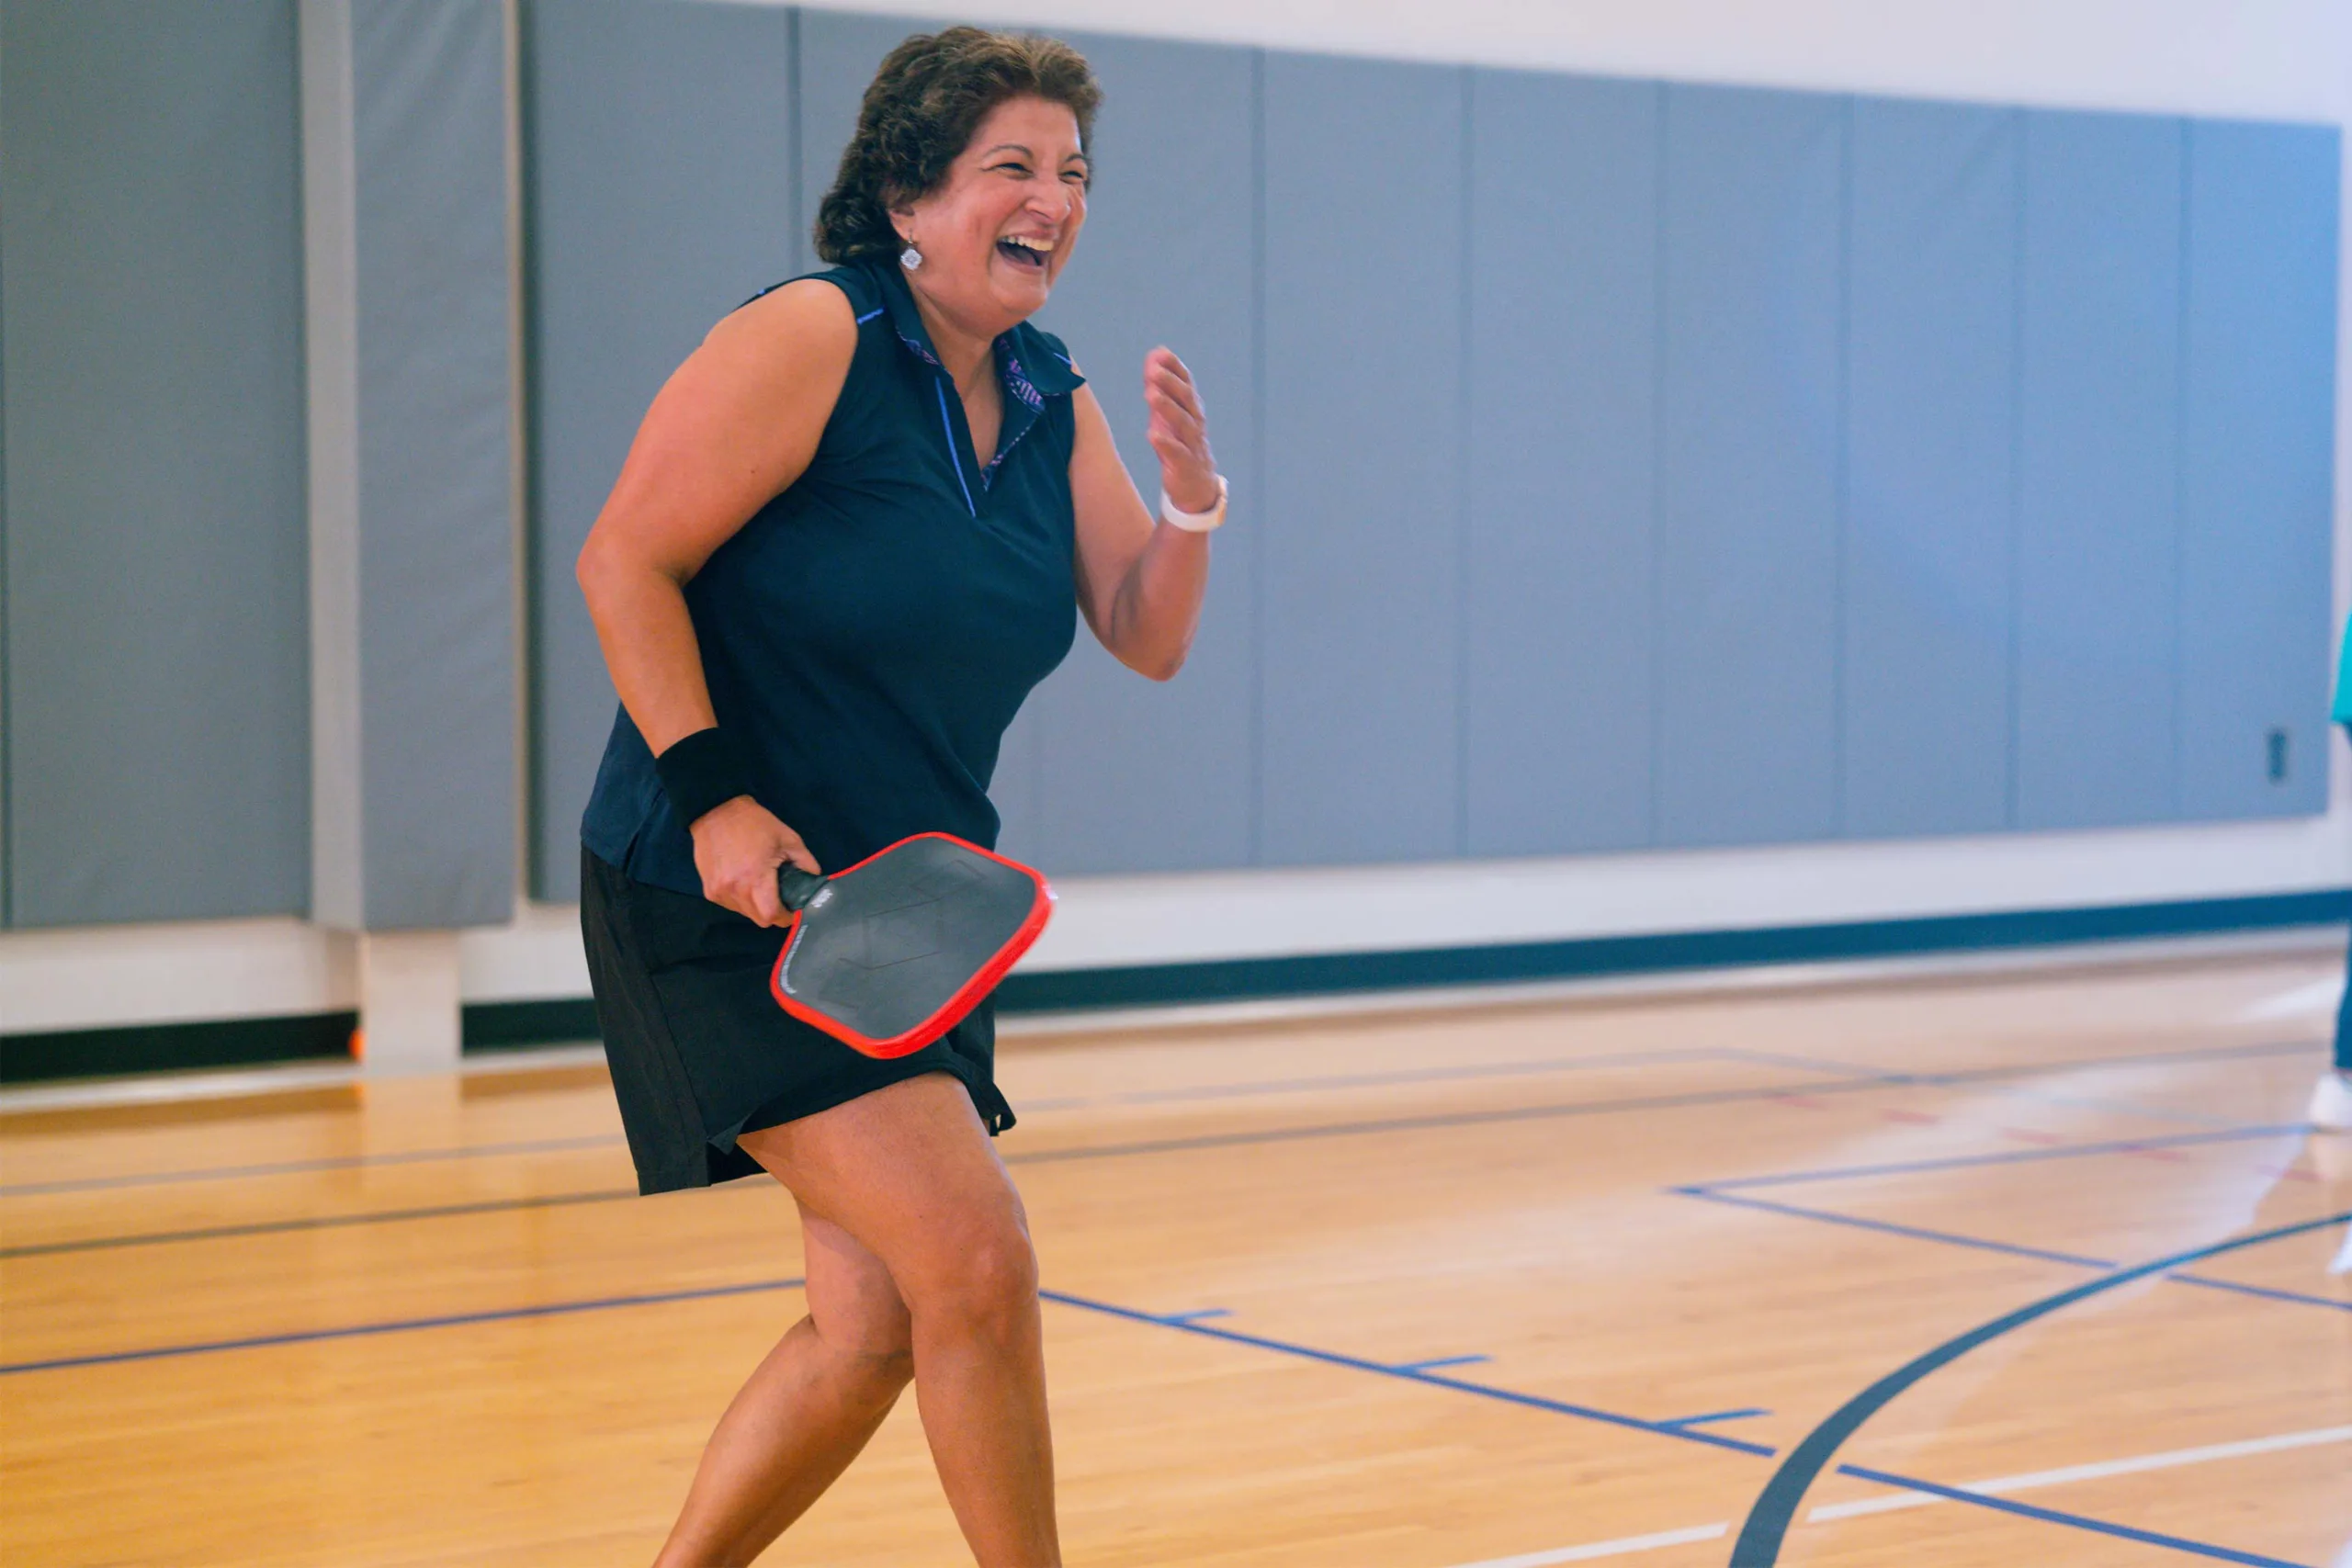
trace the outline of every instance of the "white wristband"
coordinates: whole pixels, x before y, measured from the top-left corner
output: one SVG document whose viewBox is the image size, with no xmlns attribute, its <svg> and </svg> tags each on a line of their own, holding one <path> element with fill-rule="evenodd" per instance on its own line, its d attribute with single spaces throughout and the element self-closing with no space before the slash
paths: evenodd
<svg viewBox="0 0 2352 1568">
<path fill-rule="evenodd" d="M 1216 476 L 1217 499 L 1212 507 L 1201 513 L 1186 513 L 1177 508 L 1164 489 L 1160 499 L 1159 518 L 1170 525 L 1182 531 L 1203 533 L 1214 531 L 1223 524 L 1226 518 L 1228 487 L 1223 475 Z"/>
</svg>

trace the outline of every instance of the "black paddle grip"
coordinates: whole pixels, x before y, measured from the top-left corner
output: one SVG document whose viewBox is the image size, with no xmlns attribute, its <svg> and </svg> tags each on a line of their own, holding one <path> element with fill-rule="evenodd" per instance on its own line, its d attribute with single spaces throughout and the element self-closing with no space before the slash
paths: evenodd
<svg viewBox="0 0 2352 1568">
<path fill-rule="evenodd" d="M 777 868 L 777 889 L 779 897 L 786 910 L 795 913 L 800 912 L 829 880 L 823 875 L 805 871 L 787 861 Z"/>
</svg>

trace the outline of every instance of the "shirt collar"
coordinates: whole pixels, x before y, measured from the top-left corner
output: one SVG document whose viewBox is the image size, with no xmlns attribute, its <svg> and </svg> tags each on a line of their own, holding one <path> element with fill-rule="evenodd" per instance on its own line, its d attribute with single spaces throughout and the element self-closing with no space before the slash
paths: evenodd
<svg viewBox="0 0 2352 1568">
<path fill-rule="evenodd" d="M 1071 394 L 1084 380 L 1069 359 L 1056 352 L 1042 333 L 1023 321 L 998 337 L 993 347 L 996 367 L 1009 394 L 1034 412 L 1041 407 L 1043 397 Z M 904 347 L 924 364 L 944 372 L 910 288 L 894 261 L 885 258 L 875 265 L 891 326 Z"/>
</svg>

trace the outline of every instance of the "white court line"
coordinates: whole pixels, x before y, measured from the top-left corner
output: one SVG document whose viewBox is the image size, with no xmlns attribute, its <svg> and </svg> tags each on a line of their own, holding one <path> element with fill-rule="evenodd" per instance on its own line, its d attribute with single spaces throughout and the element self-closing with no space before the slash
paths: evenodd
<svg viewBox="0 0 2352 1568">
<path fill-rule="evenodd" d="M 2339 1006 L 2345 984 L 2342 978 L 2330 978 L 2279 993 L 2250 1005 L 2238 1014 L 2238 1021 L 2265 1021 L 2332 1012 Z"/>
<path fill-rule="evenodd" d="M 2352 1426 L 2343 1426 L 1963 1483 L 1956 1489 L 1992 1495 L 2045 1486 L 2352 1440 Z M 1846 1518 L 1953 1501 L 1938 1494 L 1906 1491 L 1865 1500 L 1814 1508 L 1807 1516 L 1808 1523 Z"/>
<path fill-rule="evenodd" d="M 2352 1440 L 2352 1426 L 2339 1426 L 1958 1484 L 1955 1489 L 1992 1495 L 2121 1474 L 2153 1471 Z M 1729 1532 L 1728 1522 L 1594 1542 L 1453 1566 L 1456 1568 L 1547 1568 L 1553 1564 L 1591 1561 L 1717 1539 Z M 1805 1515 L 1807 1523 L 1823 1522 L 1956 1501 L 1938 1494 L 1905 1491 L 1860 1501 L 1816 1507 Z"/>
<path fill-rule="evenodd" d="M 1716 1540 L 1729 1533 L 1728 1522 L 1641 1536 L 1630 1537 L 1458 1565 L 1454 1568 L 1549 1568 L 1549 1565 L 1588 1561 L 1671 1546 Z"/>
</svg>

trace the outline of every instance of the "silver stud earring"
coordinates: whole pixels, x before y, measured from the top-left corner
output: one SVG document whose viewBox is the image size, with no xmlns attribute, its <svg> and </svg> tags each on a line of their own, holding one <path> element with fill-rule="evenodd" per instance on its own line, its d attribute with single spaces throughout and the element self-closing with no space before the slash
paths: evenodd
<svg viewBox="0 0 2352 1568">
<path fill-rule="evenodd" d="M 912 243 L 909 243 L 899 258 L 902 267 L 909 272 L 918 271 L 922 265 L 924 258 Z"/>
</svg>

